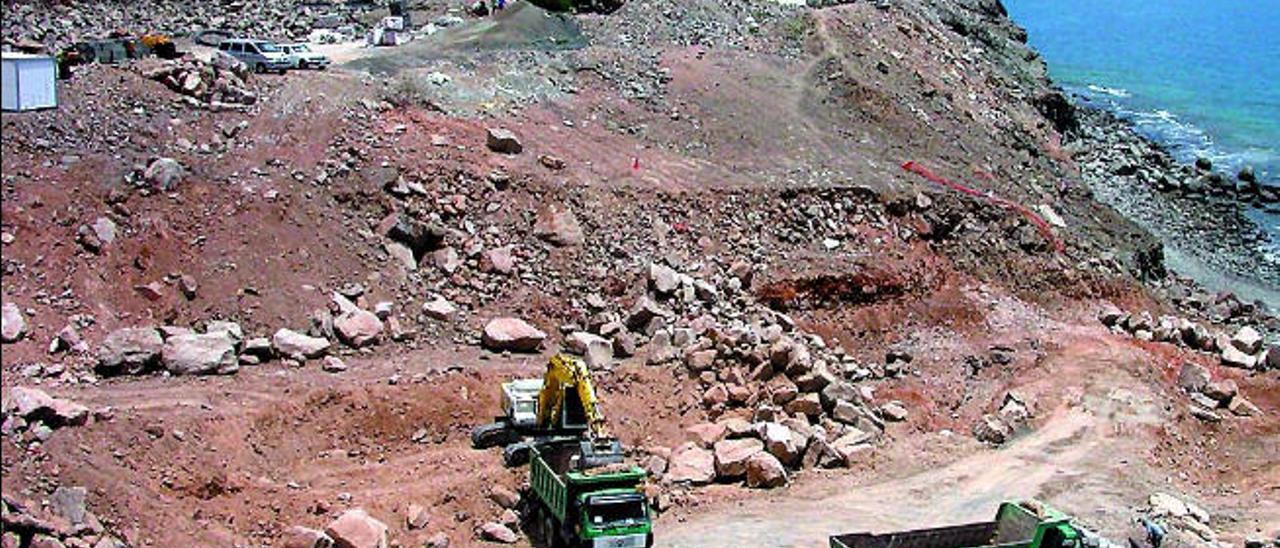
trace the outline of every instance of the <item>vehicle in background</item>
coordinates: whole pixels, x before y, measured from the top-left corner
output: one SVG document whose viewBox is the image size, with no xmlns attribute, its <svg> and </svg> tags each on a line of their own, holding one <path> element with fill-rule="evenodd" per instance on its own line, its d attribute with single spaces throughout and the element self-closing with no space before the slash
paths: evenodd
<svg viewBox="0 0 1280 548">
<path fill-rule="evenodd" d="M 271 71 L 275 71 L 282 74 L 292 67 L 294 60 L 277 45 L 270 41 L 251 39 L 226 39 L 219 44 L 218 49 L 242 61 L 252 70 L 259 73 Z"/>
<path fill-rule="evenodd" d="M 320 53 L 313 51 L 308 44 L 302 43 L 295 43 L 293 44 L 281 44 L 279 47 L 287 54 L 291 57 L 292 64 L 291 68 L 302 69 L 316 69 L 323 70 L 329 66 L 331 62 L 328 57 Z"/>
</svg>

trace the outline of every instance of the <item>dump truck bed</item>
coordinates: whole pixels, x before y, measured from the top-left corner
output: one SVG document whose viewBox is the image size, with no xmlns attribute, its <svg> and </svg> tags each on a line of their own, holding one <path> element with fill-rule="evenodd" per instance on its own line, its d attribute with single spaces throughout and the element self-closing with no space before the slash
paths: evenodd
<svg viewBox="0 0 1280 548">
<path fill-rule="evenodd" d="M 858 533 L 830 536 L 829 541 L 830 548 L 977 548 L 981 547 L 1004 548 L 1026 548 L 1043 539 L 1045 527 L 1058 524 L 1061 520 L 1043 519 L 1030 509 L 1021 504 L 1013 503 L 1002 503 L 994 521 L 921 529 L 880 534 Z"/>
</svg>

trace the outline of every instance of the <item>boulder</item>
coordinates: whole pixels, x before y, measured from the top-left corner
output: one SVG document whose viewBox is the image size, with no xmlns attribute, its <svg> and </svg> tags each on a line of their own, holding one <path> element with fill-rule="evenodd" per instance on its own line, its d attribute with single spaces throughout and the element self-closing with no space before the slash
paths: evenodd
<svg viewBox="0 0 1280 548">
<path fill-rule="evenodd" d="M 16 415 L 30 422 L 41 422 L 51 427 L 78 426 L 86 423 L 89 416 L 88 408 L 70 400 L 52 397 L 42 390 L 38 389 L 18 386 L 11 389 L 8 397 L 3 401 L 3 411 L 5 415 Z"/>
<path fill-rule="evenodd" d="M 821 415 L 823 410 L 820 399 L 819 394 L 815 393 L 808 393 L 799 396 L 787 403 L 784 407 L 785 411 L 790 414 L 802 414 L 811 418 L 815 418 Z"/>
<path fill-rule="evenodd" d="M 443 297 L 436 297 L 436 298 L 423 304 L 422 309 L 424 314 L 430 318 L 442 321 L 448 321 L 453 319 L 457 312 L 457 307 Z"/>
<path fill-rule="evenodd" d="M 778 422 L 765 422 L 757 425 L 759 438 L 764 441 L 765 449 L 783 463 L 789 466 L 796 463 L 802 449 L 790 429 Z"/>
<path fill-rule="evenodd" d="M 873 434 L 854 428 L 849 428 L 846 432 L 830 444 L 832 449 L 846 467 L 851 467 L 857 460 L 858 454 L 871 449 L 871 442 L 874 438 Z"/>
<path fill-rule="evenodd" d="M 1260 416 L 1262 413 L 1261 409 L 1241 395 L 1236 394 L 1227 405 L 1227 410 L 1237 416 L 1245 417 Z"/>
<path fill-rule="evenodd" d="M 1114 326 L 1120 323 L 1124 319 L 1126 314 L 1117 307 L 1109 303 L 1106 303 L 1098 315 L 1099 320 L 1108 327 Z"/>
<path fill-rule="evenodd" d="M 1203 390 L 1204 395 L 1218 402 L 1223 406 L 1232 400 L 1238 394 L 1238 387 L 1234 380 L 1227 379 L 1221 381 L 1211 382 L 1206 384 Z"/>
<path fill-rule="evenodd" d="M 746 463 L 747 486 L 753 488 L 773 488 L 785 485 L 787 481 L 786 471 L 782 463 L 772 454 L 765 452 L 757 452 L 749 457 Z"/>
<path fill-rule="evenodd" d="M 1185 362 L 1180 369 L 1177 381 L 1179 387 L 1186 392 L 1193 393 L 1202 391 L 1209 382 L 1211 378 L 1209 370 L 1203 366 L 1189 362 Z"/>
<path fill-rule="evenodd" d="M 447 232 L 445 228 L 437 224 L 431 223 L 425 223 L 402 213 L 393 213 L 382 220 L 379 225 L 381 232 L 391 240 L 409 248 L 416 260 L 420 261 L 427 253 L 437 251 L 441 249 L 447 237 Z"/>
<path fill-rule="evenodd" d="M 504 317 L 490 320 L 484 327 L 482 335 L 482 343 L 484 347 L 492 351 L 533 352 L 537 350 L 548 335 L 519 318 Z"/>
<path fill-rule="evenodd" d="M 594 369 L 608 366 L 611 362 L 614 353 L 612 343 L 603 337 L 582 331 L 571 333 L 565 340 L 565 346 L 568 351 L 583 356 L 588 366 Z"/>
<path fill-rule="evenodd" d="M 1269 346 L 1263 361 L 1263 363 L 1267 369 L 1280 370 L 1280 345 L 1273 344 Z"/>
<path fill-rule="evenodd" d="M 139 374 L 158 364 L 164 344 L 159 332 L 153 328 L 124 328 L 112 332 L 103 340 L 98 351 L 98 371 L 104 375 L 125 374 Z"/>
<path fill-rule="evenodd" d="M 221 332 L 202 334 L 188 334 L 171 337 L 162 347 L 162 363 L 165 369 L 174 375 L 183 375 L 221 373 L 230 373 L 238 370 L 238 360 L 234 342 L 226 333 Z"/>
<path fill-rule="evenodd" d="M 427 538 L 424 544 L 424 548 L 448 548 L 450 545 L 449 537 L 444 532 L 439 532 Z"/>
<path fill-rule="evenodd" d="M 668 463 L 668 468 L 665 478 L 673 482 L 688 482 L 696 485 L 710 483 L 715 477 L 714 454 L 692 442 L 680 446 L 673 451 Z"/>
<path fill-rule="evenodd" d="M 568 207 L 561 204 L 548 204 L 538 211 L 534 228 L 534 232 L 536 236 L 556 246 L 563 247 L 580 245 L 584 240 L 583 231 L 576 217 Z"/>
<path fill-rule="evenodd" d="M 504 154 L 518 154 L 522 152 L 523 147 L 519 139 L 512 131 L 501 128 L 487 128 L 486 145 L 492 151 Z"/>
<path fill-rule="evenodd" d="M 714 454 L 715 472 L 720 479 L 730 479 L 739 478 L 746 474 L 747 466 L 747 460 L 755 454 L 764 451 L 764 444 L 760 440 L 752 438 L 720 440 L 714 444 Z"/>
<path fill-rule="evenodd" d="M 644 330 L 656 318 L 665 318 L 672 314 L 647 296 L 642 296 L 632 307 L 628 315 L 625 323 L 627 327 L 633 331 L 640 332 Z"/>
<path fill-rule="evenodd" d="M 333 541 L 334 548 L 386 548 L 388 543 L 386 525 L 367 514 L 365 510 L 358 508 L 346 511 L 326 527 L 325 532 Z"/>
<path fill-rule="evenodd" d="M 376 314 L 359 308 L 355 308 L 340 313 L 333 321 L 335 331 L 341 341 L 356 349 L 373 344 L 377 342 L 384 329 L 383 323 Z"/>
<path fill-rule="evenodd" d="M 334 544 L 333 540 L 327 535 L 321 531 L 301 526 L 293 526 L 284 532 L 280 539 L 280 546 L 283 548 L 331 548 Z"/>
<path fill-rule="evenodd" d="M 276 353 L 281 356 L 306 359 L 320 357 L 327 353 L 331 344 L 326 338 L 313 337 L 290 330 L 286 328 L 281 328 L 273 336 L 271 342 Z"/>
<path fill-rule="evenodd" d="M 716 443 L 725 438 L 727 431 L 725 425 L 718 423 L 698 423 L 685 429 L 691 439 L 704 448 L 712 448 Z"/>
<path fill-rule="evenodd" d="M 892 401 L 880 406 L 879 411 L 880 416 L 886 421 L 895 422 L 901 422 L 906 420 L 908 416 L 908 411 L 902 403 L 897 401 Z"/>
<path fill-rule="evenodd" d="M 27 334 L 27 326 L 24 314 L 13 302 L 5 302 L 0 308 L 2 311 L 2 316 L 0 316 L 0 340 L 4 343 L 10 343 L 19 341 Z"/>
<path fill-rule="evenodd" d="M 980 441 L 997 445 L 1002 444 L 1009 439 L 1012 434 L 1012 429 L 1005 421 L 993 415 L 984 415 L 973 428 L 973 436 Z"/>
<path fill-rule="evenodd" d="M 649 279 L 649 284 L 655 292 L 660 295 L 671 295 L 680 285 L 680 275 L 673 269 L 663 264 L 654 262 L 650 264 Z"/>
<path fill-rule="evenodd" d="M 409 504 L 406 510 L 406 526 L 412 530 L 425 528 L 430 520 L 430 516 L 426 509 L 422 506 L 417 504 Z"/>
<path fill-rule="evenodd" d="M 505 544 L 513 544 L 518 541 L 518 537 L 508 526 L 495 522 L 487 522 L 479 527 L 479 534 L 482 540 L 490 542 Z"/>
<path fill-rule="evenodd" d="M 184 175 L 185 171 L 182 165 L 174 159 L 165 157 L 160 157 L 152 161 L 146 168 L 143 175 L 146 181 L 156 188 L 163 191 L 167 191 L 173 188 L 180 182 Z"/>
<path fill-rule="evenodd" d="M 1231 339 L 1231 345 L 1242 352 L 1249 355 L 1256 355 L 1261 351 L 1263 339 L 1261 335 L 1257 330 L 1250 326 L 1242 326 Z"/>
<path fill-rule="evenodd" d="M 344 371 L 348 368 L 345 362 L 337 356 L 325 356 L 321 368 L 325 372 L 335 373 Z"/>
<path fill-rule="evenodd" d="M 501 485 L 495 485 L 491 490 L 489 496 L 490 499 L 504 509 L 513 509 L 518 506 L 520 499 L 520 495 L 516 492 L 508 488 Z"/>
<path fill-rule="evenodd" d="M 483 272 L 507 275 L 513 273 L 516 265 L 511 246 L 505 246 L 487 250 L 482 254 L 479 264 L 479 268 Z"/>
<path fill-rule="evenodd" d="M 1233 344 L 1228 344 L 1220 349 L 1220 358 L 1222 363 L 1227 366 L 1248 369 L 1253 369 L 1257 364 L 1257 358 L 1241 350 Z"/>
<path fill-rule="evenodd" d="M 856 386 L 848 382 L 843 381 L 839 381 L 826 385 L 821 392 L 821 402 L 824 409 L 830 410 L 834 408 L 837 402 L 841 401 L 845 401 L 853 403 L 860 401 L 858 392 Z"/>
<path fill-rule="evenodd" d="M 207 323 L 205 330 L 207 334 L 215 334 L 220 333 L 224 334 L 231 339 L 234 345 L 239 346 L 244 340 L 244 336 L 242 328 L 238 323 L 230 321 L 214 320 Z"/>
</svg>

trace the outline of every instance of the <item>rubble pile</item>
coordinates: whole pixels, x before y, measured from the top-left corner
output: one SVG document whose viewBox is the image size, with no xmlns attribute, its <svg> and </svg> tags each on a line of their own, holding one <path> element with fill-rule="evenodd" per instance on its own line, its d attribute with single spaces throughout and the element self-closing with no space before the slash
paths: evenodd
<svg viewBox="0 0 1280 548">
<path fill-rule="evenodd" d="M 1132 315 L 1113 306 L 1107 306 L 1099 314 L 1099 320 L 1108 327 L 1118 332 L 1127 332 L 1139 340 L 1169 343 L 1200 351 L 1217 354 L 1224 365 L 1245 369 L 1256 369 L 1262 371 L 1280 366 L 1280 346 L 1275 343 L 1266 344 L 1263 335 L 1252 326 L 1241 326 L 1232 336 L 1220 331 L 1212 330 L 1204 325 L 1184 318 L 1165 315 L 1155 319 L 1146 311 Z"/>
<path fill-rule="evenodd" d="M 1186 392 L 1191 402 L 1191 414 L 1201 420 L 1208 422 L 1220 422 L 1223 418 L 1222 411 L 1228 412 L 1232 415 L 1240 417 L 1252 417 L 1261 415 L 1262 411 L 1240 393 L 1236 382 L 1229 379 L 1213 380 L 1208 369 L 1195 363 L 1184 363 L 1180 369 L 1177 381 L 1179 388 Z"/>
<path fill-rule="evenodd" d="M 293 1 L 275 2 L 234 2 L 230 0 L 204 1 L 166 0 L 143 5 L 129 2 L 98 2 L 76 1 L 51 3 L 6 2 L 3 36 L 6 42 L 16 44 L 39 43 L 53 51 L 70 46 L 78 41 L 106 37 L 117 30 L 132 33 L 157 32 L 183 36 L 207 29 L 218 29 L 232 34 L 268 38 L 303 39 L 310 33 L 318 19 L 337 10 L 313 3 Z"/>
<path fill-rule="evenodd" d="M 241 61 L 220 52 L 216 52 L 209 63 L 193 57 L 179 60 L 167 61 L 157 67 L 145 70 L 144 76 L 149 79 L 161 82 L 171 90 L 203 103 L 215 105 L 251 105 L 257 102 L 258 94 L 251 89 L 249 69 Z"/>
<path fill-rule="evenodd" d="M 128 545 L 109 532 L 104 524 L 87 506 L 88 489 L 81 487 L 58 486 L 43 503 L 21 500 L 7 492 L 3 495 L 3 510 L 0 519 L 3 525 L 3 546 L 31 546 L 35 547 L 80 546 L 99 548 L 124 548 Z"/>
</svg>

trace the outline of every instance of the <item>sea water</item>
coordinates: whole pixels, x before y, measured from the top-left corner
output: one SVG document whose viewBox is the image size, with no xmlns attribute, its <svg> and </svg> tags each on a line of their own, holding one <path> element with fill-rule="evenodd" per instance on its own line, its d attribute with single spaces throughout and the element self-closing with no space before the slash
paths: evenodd
<svg viewBox="0 0 1280 548">
<path fill-rule="evenodd" d="M 1252 166 L 1263 184 L 1280 185 L 1280 0 L 1004 0 L 1012 18 L 1027 30 L 1030 44 L 1044 55 L 1054 81 L 1082 100 L 1106 108 L 1131 121 L 1140 133 L 1164 144 L 1177 159 L 1189 163 L 1202 156 L 1212 160 L 1216 168 L 1232 176 L 1243 166 Z M 1252 209 L 1249 215 L 1270 234 L 1269 254 L 1280 261 L 1280 217 Z"/>
</svg>

